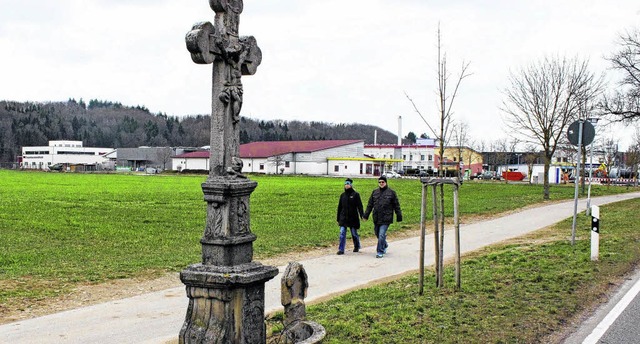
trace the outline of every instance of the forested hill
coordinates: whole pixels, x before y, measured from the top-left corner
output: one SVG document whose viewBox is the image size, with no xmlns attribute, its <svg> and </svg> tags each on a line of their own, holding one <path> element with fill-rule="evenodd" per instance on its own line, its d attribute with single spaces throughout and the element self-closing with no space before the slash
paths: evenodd
<svg viewBox="0 0 640 344">
<path fill-rule="evenodd" d="M 116 102 L 92 100 L 87 103 L 70 99 L 66 102 L 48 102 L 44 103 L 26 102 L 0 101 L 0 162 L 12 162 L 21 154 L 21 146 L 38 146 L 47 145 L 49 140 L 82 140 L 84 145 L 90 147 L 110 147 L 114 148 L 148 146 L 185 146 L 196 147 L 209 145 L 210 115 L 175 117 L 160 113 L 154 114 L 143 106 L 126 106 Z M 292 140 L 361 139 L 368 143 L 373 143 L 375 129 L 378 143 L 397 143 L 397 136 L 390 132 L 371 125 L 355 124 L 333 124 L 321 122 L 287 121 L 278 120 L 268 121 L 260 121 L 242 117 L 240 138 L 242 143 L 258 141 Z"/>
</svg>

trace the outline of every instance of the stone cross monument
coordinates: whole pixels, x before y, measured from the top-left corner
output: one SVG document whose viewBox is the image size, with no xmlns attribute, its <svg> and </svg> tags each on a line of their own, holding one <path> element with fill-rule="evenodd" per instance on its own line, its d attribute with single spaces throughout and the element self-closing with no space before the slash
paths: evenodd
<svg viewBox="0 0 640 344">
<path fill-rule="evenodd" d="M 252 244 L 256 237 L 250 230 L 249 197 L 258 184 L 241 175 L 242 163 L 239 156 L 239 123 L 243 92 L 240 76 L 254 74 L 261 61 L 261 52 L 253 36 L 239 37 L 238 32 L 239 16 L 243 9 L 243 0 L 209 0 L 209 4 L 215 13 L 214 25 L 209 22 L 196 23 L 186 37 L 186 44 L 193 61 L 200 64 L 213 64 L 210 172 L 207 179 L 202 185 L 207 211 L 205 230 L 202 239 L 202 263 L 191 265 L 181 272 L 180 277 L 186 288 L 189 304 L 185 321 L 179 335 L 179 343 L 266 343 L 264 316 L 264 284 L 278 274 L 277 268 L 252 262 L 253 250 Z"/>
</svg>

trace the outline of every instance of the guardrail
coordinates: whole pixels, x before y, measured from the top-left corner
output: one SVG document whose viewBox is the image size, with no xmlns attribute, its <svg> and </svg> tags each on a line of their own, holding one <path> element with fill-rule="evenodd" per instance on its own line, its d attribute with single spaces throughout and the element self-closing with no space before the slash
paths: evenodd
<svg viewBox="0 0 640 344">
<path fill-rule="evenodd" d="M 638 183 L 637 179 L 619 178 L 585 178 L 585 182 L 589 182 L 590 179 L 592 183 L 592 184 L 611 185 L 633 186 L 637 186 L 639 184 Z"/>
</svg>

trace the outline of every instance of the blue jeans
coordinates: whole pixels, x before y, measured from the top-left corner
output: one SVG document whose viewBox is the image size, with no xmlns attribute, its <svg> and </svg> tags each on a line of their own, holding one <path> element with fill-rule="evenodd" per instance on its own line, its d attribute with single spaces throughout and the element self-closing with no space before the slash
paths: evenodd
<svg viewBox="0 0 640 344">
<path fill-rule="evenodd" d="M 374 224 L 374 231 L 378 239 L 377 250 L 377 254 L 382 254 L 386 253 L 386 249 L 388 246 L 386 239 L 386 233 L 388 229 L 389 225 L 387 224 Z"/>
<path fill-rule="evenodd" d="M 339 248 L 338 251 L 343 252 L 344 252 L 345 247 L 346 243 L 346 230 L 347 228 L 341 225 L 340 230 Z M 360 249 L 360 239 L 356 229 L 350 226 L 350 230 L 351 234 L 353 240 L 354 248 Z"/>
</svg>

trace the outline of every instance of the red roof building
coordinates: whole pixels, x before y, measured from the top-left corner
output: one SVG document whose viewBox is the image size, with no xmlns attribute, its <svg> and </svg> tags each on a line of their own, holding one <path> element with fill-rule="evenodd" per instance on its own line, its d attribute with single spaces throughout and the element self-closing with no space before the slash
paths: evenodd
<svg viewBox="0 0 640 344">
<path fill-rule="evenodd" d="M 243 161 L 242 173 L 295 174 L 353 176 L 380 175 L 393 160 L 392 158 L 386 159 L 373 158 L 364 155 L 364 140 L 317 140 L 315 141 L 265 141 L 248 143 L 240 146 L 240 157 Z M 206 150 L 182 154 L 174 157 L 173 165 L 175 170 L 208 170 L 210 153 Z"/>
<path fill-rule="evenodd" d="M 261 141 L 244 144 L 240 146 L 240 156 L 242 159 L 249 158 L 266 158 L 286 154 L 311 153 L 362 143 L 363 146 L 365 141 L 359 140 L 320 140 L 316 141 Z"/>
</svg>

